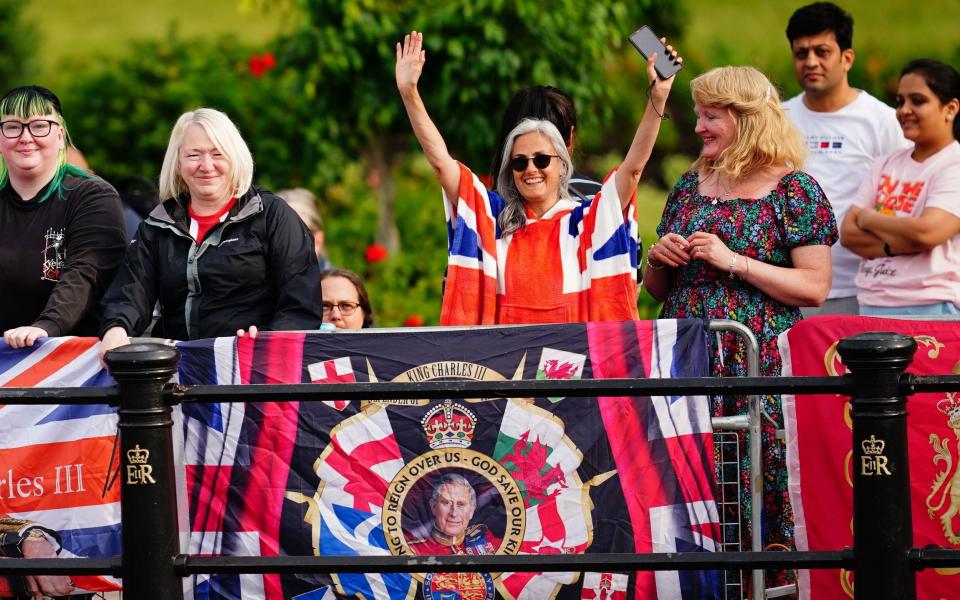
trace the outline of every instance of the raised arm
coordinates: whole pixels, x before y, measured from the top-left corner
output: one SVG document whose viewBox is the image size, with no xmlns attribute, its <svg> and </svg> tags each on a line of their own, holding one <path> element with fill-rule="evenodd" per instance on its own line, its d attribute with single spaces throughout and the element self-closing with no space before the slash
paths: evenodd
<svg viewBox="0 0 960 600">
<path fill-rule="evenodd" d="M 418 90 L 417 86 L 425 61 L 422 33 L 414 31 L 404 37 L 404 42 L 396 44 L 396 76 L 397 86 L 413 130 L 447 197 L 455 204 L 458 196 L 460 171 L 457 163 L 449 153 L 441 134 L 429 116 Z"/>
<path fill-rule="evenodd" d="M 659 130 L 667 99 L 675 77 L 673 76 L 666 80 L 660 79 L 654 67 L 657 54 L 652 54 L 647 61 L 647 81 L 651 82 L 648 101 L 642 118 L 630 147 L 616 175 L 616 185 L 622 208 L 626 208 L 638 184 L 643 171 L 651 155 Z M 672 46 L 666 46 L 668 52 L 676 56 Z M 678 61 L 682 62 L 682 58 L 677 57 Z"/>
</svg>

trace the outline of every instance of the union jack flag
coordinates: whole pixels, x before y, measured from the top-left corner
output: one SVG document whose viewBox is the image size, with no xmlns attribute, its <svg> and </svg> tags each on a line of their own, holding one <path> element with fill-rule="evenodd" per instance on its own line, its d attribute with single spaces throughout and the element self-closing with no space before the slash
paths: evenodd
<svg viewBox="0 0 960 600">
<path fill-rule="evenodd" d="M 60 405 L 0 405 L 0 465 L 4 465 L 0 478 L 7 485 L 0 485 L 0 515 L 33 521 L 58 532 L 62 542 L 61 557 L 102 557 L 120 554 L 120 534 L 119 484 L 110 476 L 111 466 L 115 472 L 117 418 L 115 410 L 107 405 L 72 406 Z M 31 349 L 15 350 L 0 342 L 0 387 L 70 387 L 111 385 L 113 381 L 99 364 L 97 339 L 63 337 L 41 339 Z M 111 577 L 73 576 L 78 591 L 107 591 L 120 589 L 119 582 Z M 3 582 L 0 577 L 0 596 L 19 588 L 16 581 Z"/>
</svg>

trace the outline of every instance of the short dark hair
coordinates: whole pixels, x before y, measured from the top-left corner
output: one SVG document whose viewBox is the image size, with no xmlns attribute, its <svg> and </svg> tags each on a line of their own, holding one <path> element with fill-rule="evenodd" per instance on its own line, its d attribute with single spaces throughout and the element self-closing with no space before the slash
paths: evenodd
<svg viewBox="0 0 960 600">
<path fill-rule="evenodd" d="M 321 283 L 325 279 L 332 277 L 341 277 L 351 282 L 354 286 L 357 292 L 358 300 L 360 307 L 363 311 L 364 317 L 362 328 L 369 328 L 374 326 L 374 313 L 368 293 L 361 277 L 356 273 L 350 270 L 333 268 L 321 271 L 320 278 Z"/>
<path fill-rule="evenodd" d="M 38 203 L 46 201 L 51 195 L 62 200 L 66 190 L 63 181 L 67 174 L 87 178 L 92 177 L 82 169 L 67 163 L 67 151 L 72 143 L 64 118 L 60 99 L 50 90 L 42 86 L 30 85 L 15 88 L 9 91 L 0 98 L 0 114 L 14 116 L 26 119 L 30 117 L 49 114 L 54 115 L 63 133 L 64 143 L 57 156 L 57 168 L 45 190 L 37 199 Z M 9 181 L 9 168 L 4 160 L 0 157 L 0 188 L 5 187 Z"/>
<path fill-rule="evenodd" d="M 960 73 L 953 67 L 937 60 L 922 58 L 912 60 L 903 68 L 900 74 L 901 78 L 908 74 L 918 74 L 923 78 L 930 89 L 943 105 L 955 98 L 960 99 Z M 960 118 L 955 118 L 953 124 L 954 139 L 960 140 Z"/>
<path fill-rule="evenodd" d="M 497 181 L 503 160 L 504 142 L 514 128 L 524 119 L 547 120 L 554 124 L 560 133 L 565 145 L 569 147 L 572 133 L 577 123 L 575 106 L 571 97 L 556 87 L 538 85 L 522 89 L 515 93 L 505 109 L 496 144 L 496 155 L 491 169 L 492 181 Z"/>
<path fill-rule="evenodd" d="M 853 19 L 851 15 L 832 2 L 817 2 L 802 7 L 795 11 L 789 20 L 786 32 L 786 36 L 791 44 L 797 38 L 815 35 L 827 32 L 833 32 L 841 51 L 852 48 L 853 32 Z"/>
<path fill-rule="evenodd" d="M 4 107 L 5 114 L 14 114 L 9 109 L 15 106 L 33 106 L 35 110 L 44 110 L 44 106 L 52 107 L 58 115 L 63 116 L 62 106 L 58 97 L 50 90 L 42 86 L 34 85 L 28 85 L 15 88 L 7 92 L 0 100 L 0 106 Z"/>
</svg>

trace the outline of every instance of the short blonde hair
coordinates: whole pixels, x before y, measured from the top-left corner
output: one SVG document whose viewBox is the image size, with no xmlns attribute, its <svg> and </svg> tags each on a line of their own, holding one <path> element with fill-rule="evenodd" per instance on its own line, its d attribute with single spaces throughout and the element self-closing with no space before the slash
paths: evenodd
<svg viewBox="0 0 960 600">
<path fill-rule="evenodd" d="M 208 108 L 198 108 L 180 116 L 173 128 L 161 169 L 159 184 L 159 192 L 161 200 L 179 196 L 188 190 L 180 175 L 180 154 L 187 129 L 193 124 L 201 127 L 214 145 L 230 163 L 233 192 L 238 197 L 246 193 L 251 187 L 253 174 L 253 159 L 249 149 L 236 126 L 224 112 Z"/>
<path fill-rule="evenodd" d="M 778 92 L 763 73 L 752 67 L 725 66 L 713 69 L 691 80 L 691 88 L 694 101 L 701 106 L 730 109 L 738 128 L 733 142 L 714 159 L 700 158 L 693 164 L 696 169 L 707 171 L 718 171 L 735 180 L 751 170 L 773 166 L 788 166 L 793 169 L 802 169 L 806 154 L 806 149 L 800 133 L 786 115 L 781 106 Z"/>
<path fill-rule="evenodd" d="M 311 231 L 323 231 L 323 223 L 321 218 L 317 209 L 317 196 L 310 191 L 304 188 L 291 188 L 277 191 L 276 195 L 281 198 L 292 208 Z"/>
</svg>

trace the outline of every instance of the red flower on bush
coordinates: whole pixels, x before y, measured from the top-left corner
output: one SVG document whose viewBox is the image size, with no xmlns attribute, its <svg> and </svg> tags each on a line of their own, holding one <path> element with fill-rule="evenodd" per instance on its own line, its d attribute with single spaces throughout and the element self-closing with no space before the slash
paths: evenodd
<svg viewBox="0 0 960 600">
<path fill-rule="evenodd" d="M 420 327 L 424 326 L 424 320 L 420 315 L 414 314 L 408 317 L 402 324 L 406 327 Z"/>
<path fill-rule="evenodd" d="M 383 261 L 387 258 L 389 253 L 385 247 L 375 243 L 368 246 L 365 252 L 365 259 L 367 263 L 372 264 Z"/>
<path fill-rule="evenodd" d="M 268 71 L 272 69 L 276 66 L 276 60 L 274 55 L 268 52 L 261 55 L 252 55 L 248 62 L 248 67 L 251 74 L 255 77 L 261 77 Z"/>
</svg>

